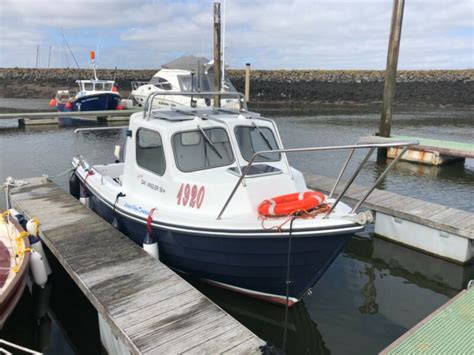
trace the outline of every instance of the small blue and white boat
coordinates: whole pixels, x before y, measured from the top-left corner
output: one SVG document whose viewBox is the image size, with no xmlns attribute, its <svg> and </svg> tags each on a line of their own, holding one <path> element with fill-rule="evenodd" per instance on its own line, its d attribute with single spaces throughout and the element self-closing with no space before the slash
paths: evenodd
<svg viewBox="0 0 474 355">
<path fill-rule="evenodd" d="M 215 107 L 157 108 L 150 104 L 158 92 L 149 96 L 143 112 L 131 114 L 129 127 L 118 127 L 126 130 L 125 154 L 116 153 L 117 161 L 111 164 L 91 165 L 79 153 L 73 160 L 74 171 L 70 183 L 71 194 L 82 199 L 87 206 L 119 229 L 136 243 L 145 247 L 157 242 L 159 259 L 173 269 L 225 288 L 276 303 L 293 305 L 305 296 L 328 268 L 354 233 L 362 231 L 366 222 L 371 219 L 370 213 L 356 211 L 361 202 L 353 209 L 340 200 L 345 191 L 336 200 L 332 195 L 308 190 L 302 173 L 289 165 L 286 154 L 308 151 L 350 150 L 350 155 L 341 172 L 342 176 L 354 151 L 358 149 L 370 150 L 346 186 L 350 185 L 376 147 L 395 145 L 407 147 L 407 143 L 366 144 L 331 147 L 284 149 L 275 122 L 247 110 L 242 95 L 237 93 L 241 104 L 240 109 L 232 110 Z M 170 92 L 169 95 L 193 95 L 220 100 L 219 95 L 230 94 L 223 92 Z M 91 130 L 118 129 L 116 128 L 80 128 L 76 133 Z"/>
<path fill-rule="evenodd" d="M 93 68 L 94 79 L 76 81 L 79 87 L 78 93 L 72 98 L 68 90 L 60 90 L 56 93 L 56 97 L 50 101 L 50 106 L 56 106 L 57 110 L 61 112 L 82 111 L 98 111 L 113 110 L 117 109 L 120 103 L 121 97 L 117 90 L 114 80 L 99 80 L 96 73 L 95 56 L 94 52 L 91 52 L 91 60 Z"/>
</svg>

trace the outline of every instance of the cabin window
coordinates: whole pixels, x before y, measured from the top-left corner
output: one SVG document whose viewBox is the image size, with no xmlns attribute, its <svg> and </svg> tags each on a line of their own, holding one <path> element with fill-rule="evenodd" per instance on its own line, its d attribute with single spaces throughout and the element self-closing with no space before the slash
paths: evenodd
<svg viewBox="0 0 474 355">
<path fill-rule="evenodd" d="M 106 91 L 111 91 L 112 89 L 112 83 L 105 83 L 103 84 L 104 86 L 103 90 Z"/>
<path fill-rule="evenodd" d="M 165 90 L 172 90 L 172 86 L 166 79 L 159 77 L 153 77 L 150 81 L 149 83 L 153 85 L 154 85 L 160 89 Z"/>
<path fill-rule="evenodd" d="M 87 82 L 89 83 L 85 82 L 87 83 L 83 83 L 84 90 L 87 91 L 92 91 L 94 90 L 94 86 L 93 83 Z"/>
<path fill-rule="evenodd" d="M 164 153 L 161 136 L 158 132 L 145 129 L 138 129 L 136 138 L 137 142 L 136 147 L 136 157 L 138 165 L 143 168 L 159 175 L 163 175 L 166 169 L 166 165 Z"/>
<path fill-rule="evenodd" d="M 178 169 L 184 172 L 189 172 L 229 165 L 234 161 L 234 158 L 228 135 L 225 129 L 221 128 L 205 128 L 207 129 L 189 131 L 176 133 L 173 137 L 173 143 L 175 158 Z"/>
<path fill-rule="evenodd" d="M 101 83 L 95 83 L 95 91 L 103 91 L 103 84 Z"/>
<path fill-rule="evenodd" d="M 235 128 L 235 133 L 241 154 L 246 161 L 250 161 L 255 152 L 278 149 L 275 137 L 271 129 L 266 127 L 260 127 L 256 126 L 239 126 Z M 280 153 L 269 153 L 257 157 L 254 161 L 279 161 L 281 157 Z"/>
</svg>

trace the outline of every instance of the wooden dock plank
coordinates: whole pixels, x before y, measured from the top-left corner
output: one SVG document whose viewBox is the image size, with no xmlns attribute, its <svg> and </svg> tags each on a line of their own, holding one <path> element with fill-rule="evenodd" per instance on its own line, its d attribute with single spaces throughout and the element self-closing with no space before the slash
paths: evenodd
<svg viewBox="0 0 474 355">
<path fill-rule="evenodd" d="M 211 349 L 219 353 L 226 351 L 230 348 L 245 349 L 250 353 L 260 352 L 260 348 L 265 343 L 162 263 L 152 258 L 139 247 L 118 231 L 57 186 L 34 178 L 29 185 L 13 189 L 11 195 L 12 204 L 28 218 L 35 216 L 40 219 L 40 235 L 47 246 L 112 329 L 113 333 L 135 354 L 148 353 L 175 353 L 187 351 Z"/>
<path fill-rule="evenodd" d="M 448 233 L 455 234 L 474 240 L 474 213 L 457 209 L 418 199 L 381 190 L 375 189 L 363 205 L 370 209 L 419 224 L 437 229 Z M 335 179 L 308 173 L 304 173 L 308 188 L 319 190 L 328 193 L 334 184 Z M 363 195 L 362 191 L 367 191 L 368 187 L 357 185 L 356 189 L 349 189 L 343 199 L 349 203 L 356 203 Z M 341 191 L 338 187 L 336 194 Z M 351 191 L 357 191 L 354 195 Z M 345 182 L 341 182 L 342 187 Z"/>
</svg>

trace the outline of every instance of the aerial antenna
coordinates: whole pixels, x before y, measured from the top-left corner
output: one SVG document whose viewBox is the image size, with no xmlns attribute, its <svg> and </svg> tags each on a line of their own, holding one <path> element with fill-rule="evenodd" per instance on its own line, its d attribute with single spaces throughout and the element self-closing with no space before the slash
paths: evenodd
<svg viewBox="0 0 474 355">
<path fill-rule="evenodd" d="M 96 45 L 96 59 L 97 65 L 100 65 L 100 59 L 99 61 L 100 57 L 99 52 L 100 43 L 100 39 L 98 39 Z"/>
<path fill-rule="evenodd" d="M 197 91 L 199 92 L 201 91 L 201 87 L 200 83 L 201 79 L 200 68 L 200 61 L 198 58 L 197 65 Z"/>
<path fill-rule="evenodd" d="M 37 45 L 36 56 L 36 69 L 40 68 L 39 67 L 39 54 L 40 52 L 39 45 Z"/>
<path fill-rule="evenodd" d="M 79 69 L 80 69 L 79 65 L 75 57 L 73 52 L 72 51 L 66 38 L 64 32 L 65 31 L 61 28 L 62 35 L 65 43 L 66 44 L 69 51 L 71 55 L 74 60 L 78 70 Z"/>
<path fill-rule="evenodd" d="M 221 90 L 224 91 L 225 85 L 224 87 L 225 79 L 225 47 L 226 49 L 225 42 L 225 34 L 226 14 L 226 2 L 227 1 L 223 0 L 223 8 L 222 15 L 223 19 L 222 20 L 222 53 L 221 66 L 222 71 L 221 80 Z"/>
<path fill-rule="evenodd" d="M 51 57 L 52 47 L 50 44 L 49 48 L 48 63 L 48 68 L 50 68 L 51 64 Z"/>
</svg>

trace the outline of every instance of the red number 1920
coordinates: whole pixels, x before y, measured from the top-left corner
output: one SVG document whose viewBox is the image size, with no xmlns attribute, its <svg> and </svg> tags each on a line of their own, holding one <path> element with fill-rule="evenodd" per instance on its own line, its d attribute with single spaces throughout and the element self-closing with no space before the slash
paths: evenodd
<svg viewBox="0 0 474 355">
<path fill-rule="evenodd" d="M 197 185 L 192 185 L 183 183 L 180 187 L 179 191 L 177 195 L 177 204 L 194 208 L 200 209 L 201 205 L 202 205 L 205 194 L 205 186 L 198 187 Z"/>
</svg>

